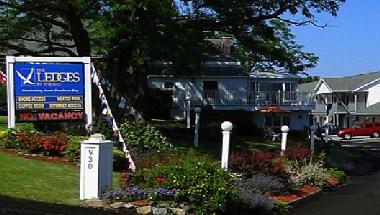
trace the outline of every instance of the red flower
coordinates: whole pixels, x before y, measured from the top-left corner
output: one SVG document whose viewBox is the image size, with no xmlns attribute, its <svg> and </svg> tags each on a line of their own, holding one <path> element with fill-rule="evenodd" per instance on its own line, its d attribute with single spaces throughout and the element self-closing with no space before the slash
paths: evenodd
<svg viewBox="0 0 380 215">
<path fill-rule="evenodd" d="M 156 183 L 160 184 L 165 183 L 166 179 L 164 178 L 165 177 L 159 176 L 155 178 L 154 181 Z"/>
</svg>

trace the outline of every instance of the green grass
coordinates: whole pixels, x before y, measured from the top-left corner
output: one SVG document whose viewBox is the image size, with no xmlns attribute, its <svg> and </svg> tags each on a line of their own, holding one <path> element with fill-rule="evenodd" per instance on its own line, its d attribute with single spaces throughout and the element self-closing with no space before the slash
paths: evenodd
<svg viewBox="0 0 380 215">
<path fill-rule="evenodd" d="M 7 116 L 0 116 L 0 130 L 6 130 L 7 128 Z"/>
<path fill-rule="evenodd" d="M 71 205 L 76 205 L 80 204 L 79 197 L 79 168 L 58 164 L 54 164 L 46 162 L 22 158 L 9 155 L 0 151 L 0 195 L 3 195 L 18 198 L 34 200 L 51 203 L 57 203 Z M 118 186 L 118 174 L 115 172 L 113 185 Z"/>
</svg>

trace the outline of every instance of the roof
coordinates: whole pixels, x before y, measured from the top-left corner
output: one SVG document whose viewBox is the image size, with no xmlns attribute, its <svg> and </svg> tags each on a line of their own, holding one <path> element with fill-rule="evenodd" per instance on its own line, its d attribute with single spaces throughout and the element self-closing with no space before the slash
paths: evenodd
<svg viewBox="0 0 380 215">
<path fill-rule="evenodd" d="M 367 114 L 379 115 L 380 113 L 380 102 L 376 103 L 368 107 L 363 111 L 360 112 Z"/>
<path fill-rule="evenodd" d="M 380 79 L 380 71 L 376 72 L 375 72 L 364 74 L 362 74 L 351 76 L 339 78 L 323 78 L 322 80 L 330 87 L 332 91 L 353 91 L 375 80 Z"/>
<path fill-rule="evenodd" d="M 316 81 L 307 83 L 300 84 L 299 83 L 298 88 L 300 92 L 313 93 L 319 81 Z"/>
<path fill-rule="evenodd" d="M 280 79 L 299 79 L 300 77 L 296 75 L 288 73 L 280 73 L 262 72 L 252 72 L 248 75 L 250 75 L 250 78 L 261 79 L 275 79 L 279 78 Z"/>
</svg>

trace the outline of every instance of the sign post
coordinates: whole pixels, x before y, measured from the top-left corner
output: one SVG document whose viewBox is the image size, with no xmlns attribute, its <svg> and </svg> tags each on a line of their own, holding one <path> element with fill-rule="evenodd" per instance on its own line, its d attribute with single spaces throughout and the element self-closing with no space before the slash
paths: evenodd
<svg viewBox="0 0 380 215">
<path fill-rule="evenodd" d="M 8 128 L 14 128 L 16 122 L 55 121 L 85 121 L 87 129 L 92 123 L 91 73 L 90 66 L 90 57 L 22 57 L 6 56 L 8 80 L 7 86 L 8 98 Z"/>
</svg>

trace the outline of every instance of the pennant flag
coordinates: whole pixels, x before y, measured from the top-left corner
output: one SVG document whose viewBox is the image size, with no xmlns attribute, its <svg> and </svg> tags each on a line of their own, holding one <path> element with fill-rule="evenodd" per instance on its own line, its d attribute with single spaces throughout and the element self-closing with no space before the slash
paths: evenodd
<svg viewBox="0 0 380 215">
<path fill-rule="evenodd" d="M 97 85 L 98 86 L 99 96 L 100 101 L 103 108 L 102 113 L 104 115 L 106 115 L 106 119 L 109 123 L 111 126 L 113 131 L 118 137 L 119 142 L 122 144 L 122 147 L 127 159 L 128 159 L 129 163 L 129 168 L 133 171 L 135 171 L 136 167 L 132 158 L 126 146 L 126 144 L 120 132 L 116 122 L 112 114 L 110 107 L 109 107 L 107 99 L 103 89 L 101 85 L 105 79 L 100 80 L 96 70 L 93 64 L 91 64 L 93 74 L 92 79 L 93 79 L 93 83 Z M 110 87 L 112 85 L 108 84 L 109 88 Z"/>
<path fill-rule="evenodd" d="M 0 72 L 0 85 L 6 85 L 7 79 L 7 75 L 1 71 Z"/>
</svg>

